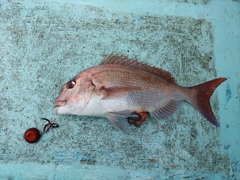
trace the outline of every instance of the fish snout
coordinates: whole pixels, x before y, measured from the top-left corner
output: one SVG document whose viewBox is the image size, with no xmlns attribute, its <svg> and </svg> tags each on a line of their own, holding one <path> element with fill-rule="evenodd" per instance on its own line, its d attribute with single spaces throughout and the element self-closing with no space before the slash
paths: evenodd
<svg viewBox="0 0 240 180">
<path fill-rule="evenodd" d="M 55 106 L 58 107 L 62 106 L 66 104 L 67 100 L 56 100 L 54 103 Z"/>
</svg>

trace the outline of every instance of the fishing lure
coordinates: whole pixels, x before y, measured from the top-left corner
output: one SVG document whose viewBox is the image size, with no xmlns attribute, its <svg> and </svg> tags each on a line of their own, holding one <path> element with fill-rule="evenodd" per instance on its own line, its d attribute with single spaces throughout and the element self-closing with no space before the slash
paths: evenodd
<svg viewBox="0 0 240 180">
<path fill-rule="evenodd" d="M 55 119 L 51 120 L 45 118 L 41 118 L 42 120 L 46 120 L 48 123 L 44 126 L 43 131 L 41 134 L 40 131 L 36 128 L 30 128 L 25 131 L 24 135 L 24 139 L 29 143 L 34 143 L 38 142 L 43 134 L 48 132 L 50 129 L 54 128 L 58 128 L 59 126 L 56 122 L 55 124 Z"/>
</svg>

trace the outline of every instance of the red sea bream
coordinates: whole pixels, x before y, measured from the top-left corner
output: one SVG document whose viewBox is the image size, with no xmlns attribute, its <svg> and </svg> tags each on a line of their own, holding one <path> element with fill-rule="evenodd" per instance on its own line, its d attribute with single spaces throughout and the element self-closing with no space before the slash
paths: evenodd
<svg viewBox="0 0 240 180">
<path fill-rule="evenodd" d="M 209 101 L 211 96 L 214 91 L 226 78 L 218 78 L 193 87 L 183 87 L 178 85 L 170 73 L 162 69 L 147 65 L 132 59 L 111 54 L 97 66 L 85 70 L 81 72 L 63 86 L 61 91 L 55 102 L 56 110 L 56 114 L 72 114 L 86 116 L 100 116 L 108 118 L 112 123 L 122 131 L 127 132 L 127 123 L 129 123 L 140 126 L 148 116 L 149 114 L 157 119 L 165 118 L 171 116 L 179 107 L 182 101 L 186 101 L 196 108 L 208 121 L 217 126 L 219 125 L 212 111 L 211 106 Z"/>
</svg>

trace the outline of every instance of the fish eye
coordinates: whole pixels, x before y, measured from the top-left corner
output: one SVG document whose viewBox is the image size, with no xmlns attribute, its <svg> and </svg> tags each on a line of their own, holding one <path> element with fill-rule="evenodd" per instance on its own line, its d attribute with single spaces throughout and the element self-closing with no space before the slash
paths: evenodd
<svg viewBox="0 0 240 180">
<path fill-rule="evenodd" d="M 72 89 L 76 84 L 76 80 L 74 79 L 72 80 L 70 80 L 67 84 L 67 89 Z"/>
</svg>

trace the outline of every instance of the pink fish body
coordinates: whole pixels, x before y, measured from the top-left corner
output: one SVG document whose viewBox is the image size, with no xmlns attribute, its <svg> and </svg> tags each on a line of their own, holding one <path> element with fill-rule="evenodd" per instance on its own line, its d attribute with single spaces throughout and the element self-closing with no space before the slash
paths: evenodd
<svg viewBox="0 0 240 180">
<path fill-rule="evenodd" d="M 186 101 L 193 105 L 207 120 L 219 127 L 219 125 L 212 111 L 209 100 L 216 87 L 220 85 L 227 78 L 220 78 L 192 87 L 184 87 L 177 85 L 175 80 L 170 73 L 164 70 L 144 64 L 132 59 L 111 54 L 99 65 L 82 71 L 71 80 L 64 85 L 58 97 L 55 102 L 56 110 L 56 114 L 71 114 L 87 116 L 101 116 L 106 117 L 117 127 L 122 131 L 127 132 L 127 122 L 139 126 L 142 124 L 149 114 L 157 119 L 165 118 L 171 116 L 178 108 L 182 101 Z"/>
</svg>

